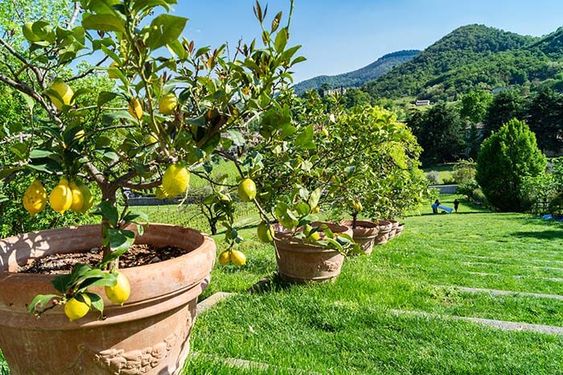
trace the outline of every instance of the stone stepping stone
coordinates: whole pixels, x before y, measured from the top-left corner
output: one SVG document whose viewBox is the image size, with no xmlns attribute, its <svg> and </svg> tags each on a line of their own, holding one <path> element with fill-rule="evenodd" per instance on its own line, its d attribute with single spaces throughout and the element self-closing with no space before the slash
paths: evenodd
<svg viewBox="0 0 563 375">
<path fill-rule="evenodd" d="M 540 266 L 528 265 L 524 265 L 508 264 L 504 263 L 482 262 L 462 262 L 463 265 L 470 266 L 510 266 L 524 268 L 536 269 L 545 270 L 550 270 L 559 271 L 563 272 L 563 268 L 558 267 Z"/>
<path fill-rule="evenodd" d="M 552 277 L 540 277 L 532 275 L 526 276 L 528 275 L 513 275 L 511 276 L 507 276 L 517 279 L 535 279 L 548 281 L 559 282 L 563 282 L 563 278 Z M 465 273 L 467 273 L 472 275 L 488 277 L 497 277 L 501 278 L 504 277 L 508 277 L 506 276 L 501 274 L 495 273 L 479 272 L 475 272 L 469 271 Z"/>
<path fill-rule="evenodd" d="M 514 263 L 507 263 L 504 261 L 521 261 L 521 262 L 537 264 L 539 266 L 545 263 L 551 263 L 549 264 L 557 263 L 557 265 L 563 265 L 563 261 L 560 260 L 528 259 L 509 257 L 501 258 L 503 257 L 496 257 L 476 255 L 467 255 L 463 254 L 462 257 L 474 259 L 491 260 L 493 263 L 498 264 L 515 265 L 519 265 Z"/>
<path fill-rule="evenodd" d="M 391 314 L 398 316 L 411 316 L 432 319 L 463 321 L 475 323 L 507 331 L 523 331 L 556 335 L 563 335 L 563 327 L 528 323 L 497 320 L 472 317 L 467 317 L 451 315 L 447 315 L 432 313 L 422 311 L 390 309 Z"/>
<path fill-rule="evenodd" d="M 524 292 L 501 290 L 495 289 L 481 288 L 477 288 L 460 286 L 452 285 L 448 286 L 444 285 L 436 285 L 437 287 L 446 288 L 454 288 L 462 292 L 467 293 L 472 293 L 476 294 L 485 293 L 489 294 L 493 296 L 507 296 L 522 297 L 541 298 L 558 300 L 563 301 L 563 295 L 551 294 L 540 293 Z"/>
<path fill-rule="evenodd" d="M 197 304 L 197 315 L 198 315 L 208 310 L 220 302 L 236 294 L 237 293 L 217 292 L 209 297 L 202 301 Z"/>
</svg>

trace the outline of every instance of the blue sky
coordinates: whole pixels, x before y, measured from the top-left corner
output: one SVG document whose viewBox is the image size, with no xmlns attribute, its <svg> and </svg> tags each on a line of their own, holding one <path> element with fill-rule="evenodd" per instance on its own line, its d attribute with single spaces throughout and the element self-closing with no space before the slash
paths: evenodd
<svg viewBox="0 0 563 375">
<path fill-rule="evenodd" d="M 479 23 L 527 35 L 545 35 L 563 25 L 563 0 L 295 0 L 296 6 L 291 36 L 293 43 L 303 45 L 302 54 L 309 60 L 295 68 L 296 82 L 318 75 L 343 73 L 367 65 L 386 53 L 404 49 L 423 49 L 454 29 L 465 24 Z M 216 45 L 226 41 L 234 45 L 241 37 L 247 40 L 260 35 L 260 30 L 252 12 L 253 0 L 179 0 L 174 11 L 190 18 L 186 32 L 187 37 L 194 40 L 199 45 Z M 270 16 L 279 10 L 287 10 L 289 0 L 261 1 L 270 5 Z"/>
</svg>

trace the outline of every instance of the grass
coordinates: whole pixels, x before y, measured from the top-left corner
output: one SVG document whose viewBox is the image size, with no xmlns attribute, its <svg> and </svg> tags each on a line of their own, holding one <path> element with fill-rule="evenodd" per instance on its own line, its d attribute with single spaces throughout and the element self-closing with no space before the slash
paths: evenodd
<svg viewBox="0 0 563 375">
<path fill-rule="evenodd" d="M 448 164 L 441 164 L 430 166 L 423 168 L 423 170 L 426 174 L 430 172 L 438 172 L 438 184 L 452 183 L 453 179 L 453 170 L 454 164 L 450 163 Z"/>
<path fill-rule="evenodd" d="M 242 207 L 243 214 L 236 221 L 245 228 L 240 232 L 248 240 L 241 246 L 249 259 L 248 265 L 242 268 L 216 266 L 212 274 L 212 282 L 202 298 L 219 291 L 240 293 L 199 316 L 192 336 L 192 350 L 202 355 L 192 356 L 186 366 L 185 374 L 287 374 L 291 368 L 327 374 L 363 373 L 368 374 L 562 374 L 563 337 L 544 334 L 502 331 L 469 323 L 444 319 L 393 315 L 391 309 L 421 311 L 448 316 L 463 316 L 563 326 L 563 300 L 514 296 L 493 297 L 487 293 L 465 293 L 455 287 L 460 286 L 563 295 L 563 227 L 521 214 L 489 213 L 461 202 L 460 214 L 432 215 L 428 206 L 420 216 L 407 217 L 405 234 L 385 245 L 377 247 L 372 255 L 347 259 L 339 280 L 333 283 L 291 287 L 275 281 L 253 293 L 246 292 L 259 280 L 274 273 L 276 266 L 273 248 L 258 242 L 255 237 L 256 216 L 250 206 Z M 152 220 L 188 225 L 205 230 L 205 222 L 192 206 L 179 212 L 174 206 L 145 207 Z M 267 364 L 271 367 L 233 368 L 223 358 L 236 358 Z M 455 196 L 441 196 L 441 201 L 450 207 Z M 220 251 L 224 246 L 220 234 L 215 237 Z"/>
</svg>

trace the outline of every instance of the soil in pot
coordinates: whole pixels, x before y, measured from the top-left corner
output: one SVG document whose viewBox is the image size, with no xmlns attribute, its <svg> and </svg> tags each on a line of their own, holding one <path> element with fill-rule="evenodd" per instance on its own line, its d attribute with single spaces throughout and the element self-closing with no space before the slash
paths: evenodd
<svg viewBox="0 0 563 375">
<path fill-rule="evenodd" d="M 62 274 L 70 272 L 73 266 L 80 263 L 94 266 L 102 260 L 103 256 L 103 251 L 100 247 L 95 247 L 83 252 L 79 252 L 63 254 L 55 253 L 42 257 L 33 259 L 29 259 L 27 264 L 21 267 L 17 272 L 22 273 L 57 274 Z M 123 269 L 157 263 L 178 257 L 190 252 L 184 249 L 169 246 L 161 247 L 157 247 L 147 244 L 134 244 L 119 260 L 119 268 Z"/>
<path fill-rule="evenodd" d="M 301 283 L 313 281 L 329 281 L 335 279 L 340 273 L 345 256 L 336 250 L 323 248 L 314 244 L 308 243 L 296 238 L 289 232 L 284 230 L 279 224 L 273 227 L 276 232 L 274 239 L 276 250 L 276 258 L 278 266 L 278 271 L 280 278 L 286 281 Z M 352 230 L 346 226 L 330 223 L 326 223 L 333 232 L 339 234 L 347 233 L 351 238 L 353 235 Z M 314 222 L 313 226 L 319 224 Z"/>
<path fill-rule="evenodd" d="M 377 224 L 370 221 L 365 221 L 355 220 L 356 228 L 353 227 L 353 220 L 345 220 L 340 223 L 352 229 L 353 233 L 353 237 L 354 241 L 360 245 L 365 254 L 371 254 L 374 244 L 375 239 L 376 239 L 379 232 L 379 227 Z"/>
</svg>

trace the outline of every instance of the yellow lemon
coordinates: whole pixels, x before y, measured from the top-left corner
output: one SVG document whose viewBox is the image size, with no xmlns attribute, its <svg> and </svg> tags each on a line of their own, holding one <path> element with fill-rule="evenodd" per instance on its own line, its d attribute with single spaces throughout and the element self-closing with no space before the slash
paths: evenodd
<svg viewBox="0 0 563 375">
<path fill-rule="evenodd" d="M 172 93 L 168 93 L 170 94 L 163 95 L 160 100 L 159 103 L 159 110 L 162 114 L 167 115 L 169 115 L 173 113 L 176 108 L 178 104 L 178 102 L 176 96 Z"/>
<path fill-rule="evenodd" d="M 71 208 L 73 201 L 73 197 L 72 192 L 68 184 L 67 178 L 62 178 L 59 183 L 51 192 L 49 198 L 49 202 L 53 210 L 62 214 Z"/>
<path fill-rule="evenodd" d="M 309 236 L 309 239 L 313 241 L 319 241 L 321 238 L 321 233 L 317 231 L 314 231 L 316 232 L 312 232 Z"/>
<path fill-rule="evenodd" d="M 318 205 L 316 206 L 311 209 L 311 213 L 316 214 L 320 212 L 320 208 Z"/>
<path fill-rule="evenodd" d="M 132 115 L 131 116 L 138 120 L 141 120 L 143 116 L 143 109 L 140 101 L 136 98 L 132 98 L 129 102 L 128 108 L 128 112 Z"/>
<path fill-rule="evenodd" d="M 106 296 L 115 304 L 121 305 L 129 299 L 131 291 L 129 280 L 127 278 L 123 273 L 117 273 L 117 283 L 113 286 L 105 286 L 105 292 Z"/>
<path fill-rule="evenodd" d="M 222 265 L 226 265 L 230 263 L 231 259 L 231 252 L 229 251 L 223 251 L 219 256 L 219 263 Z"/>
<path fill-rule="evenodd" d="M 238 187 L 238 194 L 240 199 L 244 202 L 249 202 L 253 200 L 256 196 L 257 192 L 256 186 L 253 180 L 252 180 L 248 178 L 243 180 L 242 180 Z"/>
<path fill-rule="evenodd" d="M 47 199 L 47 195 L 46 191 L 43 186 L 39 180 L 35 180 L 26 190 L 23 197 L 23 203 L 24 207 L 32 216 L 42 211 L 46 204 Z"/>
<path fill-rule="evenodd" d="M 74 321 L 79 319 L 85 316 L 89 311 L 91 302 L 89 297 L 85 294 L 81 294 L 82 301 L 76 298 L 72 298 L 67 301 L 64 307 L 65 316 L 66 315 L 70 321 Z"/>
<path fill-rule="evenodd" d="M 75 182 L 74 181 L 69 184 L 69 185 L 72 195 L 72 203 L 70 209 L 75 212 L 81 212 L 82 209 L 84 205 L 84 197 L 82 192 Z"/>
<path fill-rule="evenodd" d="M 61 81 L 55 81 L 49 88 L 50 91 L 54 91 L 58 95 L 47 94 L 56 108 L 60 111 L 64 105 L 70 105 L 72 98 L 74 94 L 72 88 L 65 83 Z"/>
<path fill-rule="evenodd" d="M 116 62 L 112 62 L 109 67 L 108 70 L 108 77 L 111 79 L 118 79 L 119 77 L 117 73 L 118 69 L 118 65 Z"/>
<path fill-rule="evenodd" d="M 257 230 L 257 235 L 260 241 L 264 242 L 265 243 L 270 243 L 273 241 L 274 233 L 273 227 L 264 222 L 263 222 L 258 225 Z"/>
<path fill-rule="evenodd" d="M 234 265 L 238 266 L 242 266 L 246 264 L 246 256 L 242 252 L 237 250 L 233 250 L 231 253 L 231 260 Z"/>
<path fill-rule="evenodd" d="M 168 167 L 165 172 L 163 176 L 161 188 L 164 193 L 169 197 L 174 197 L 185 193 L 189 187 L 190 175 L 186 168 L 177 164 L 173 164 Z"/>
<path fill-rule="evenodd" d="M 78 183 L 77 186 L 80 191 L 82 195 L 83 203 L 81 209 L 77 212 L 83 213 L 87 212 L 93 205 L 94 201 L 94 198 L 91 193 L 87 185 L 86 185 L 82 183 Z M 73 199 L 74 201 L 74 197 L 73 195 Z"/>
<path fill-rule="evenodd" d="M 353 207 L 354 211 L 359 212 L 361 212 L 363 210 L 363 206 L 362 206 L 361 202 L 360 202 L 356 200 L 353 203 Z"/>
</svg>

